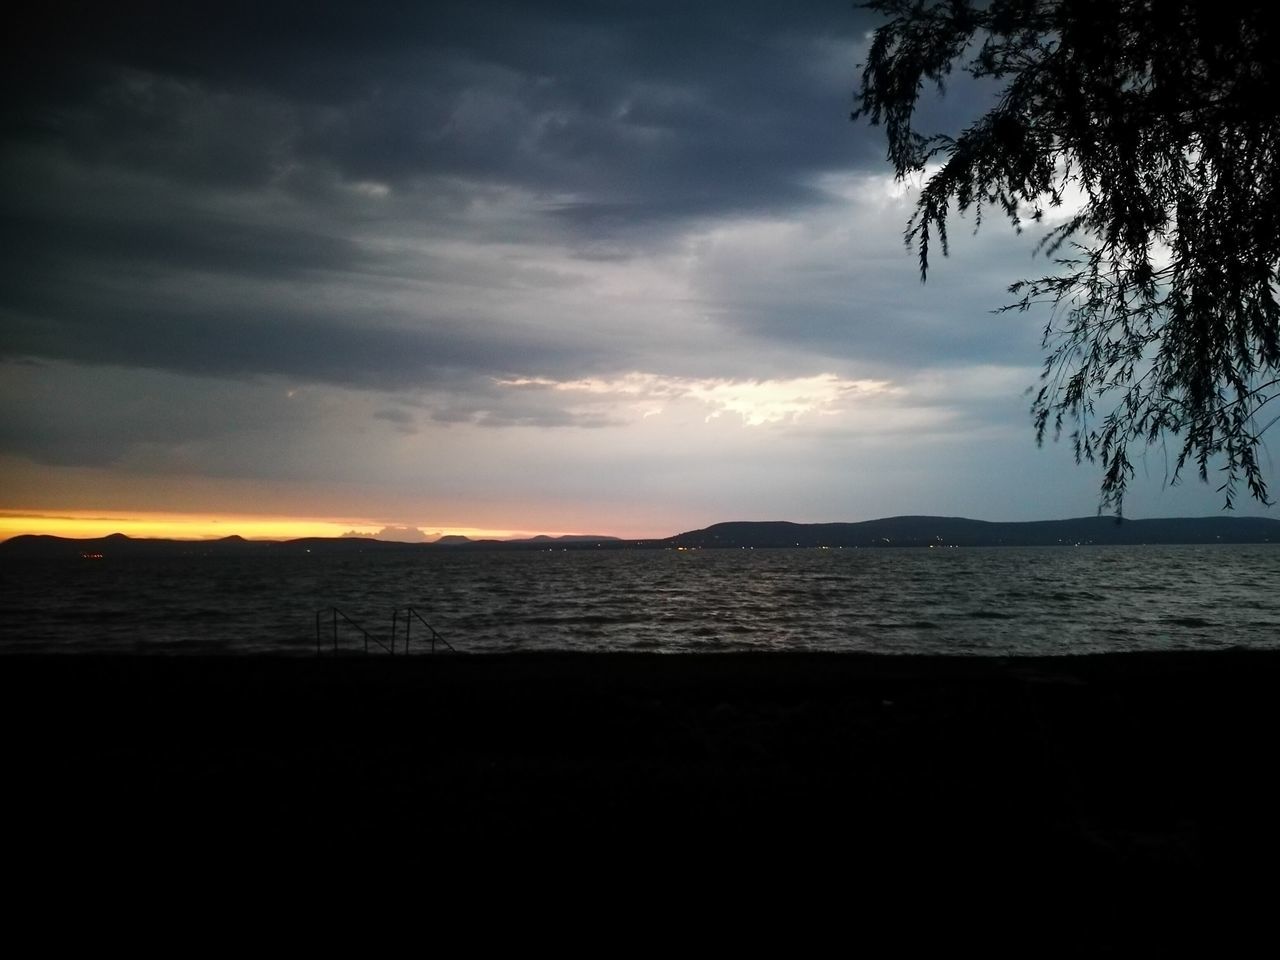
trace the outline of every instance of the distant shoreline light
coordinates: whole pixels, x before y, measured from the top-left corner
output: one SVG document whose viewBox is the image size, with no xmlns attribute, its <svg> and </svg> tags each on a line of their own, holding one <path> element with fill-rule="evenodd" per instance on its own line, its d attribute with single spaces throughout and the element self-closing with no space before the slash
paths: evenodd
<svg viewBox="0 0 1280 960">
<path fill-rule="evenodd" d="M 133 538 L 151 538 L 199 541 L 238 536 L 251 540 L 284 540 L 308 537 L 376 536 L 398 525 L 375 521 L 319 518 L 271 517 L 247 515 L 213 515 L 108 511 L 11 511 L 0 511 L 0 541 L 22 535 L 48 535 L 72 538 L 96 538 L 119 532 Z M 465 536 L 475 539 L 502 539 L 528 537 L 541 533 L 559 535 L 554 531 L 528 531 L 424 524 L 416 528 L 399 527 L 420 530 L 428 541 L 443 536 Z M 384 535 L 379 539 L 403 539 Z"/>
</svg>

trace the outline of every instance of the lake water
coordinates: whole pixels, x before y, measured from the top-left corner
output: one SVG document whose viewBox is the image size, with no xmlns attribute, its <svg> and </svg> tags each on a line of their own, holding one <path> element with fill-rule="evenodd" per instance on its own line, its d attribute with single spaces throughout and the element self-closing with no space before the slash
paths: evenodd
<svg viewBox="0 0 1280 960">
<path fill-rule="evenodd" d="M 392 610 L 412 604 L 458 651 L 481 652 L 546 649 L 650 651 L 811 650 L 973 654 L 1061 654 L 1129 650 L 1280 646 L 1280 547 L 1267 545 L 843 550 L 638 550 L 527 552 L 443 551 L 386 556 L 132 559 L 7 563 L 0 567 L 0 652 L 316 653 L 316 611 L 335 605 L 385 643 L 390 641 Z M 343 650 L 364 649 L 364 636 L 342 621 L 336 639 Z M 333 645 L 332 617 L 324 614 L 324 649 Z M 403 651 L 402 619 L 395 650 Z"/>
</svg>

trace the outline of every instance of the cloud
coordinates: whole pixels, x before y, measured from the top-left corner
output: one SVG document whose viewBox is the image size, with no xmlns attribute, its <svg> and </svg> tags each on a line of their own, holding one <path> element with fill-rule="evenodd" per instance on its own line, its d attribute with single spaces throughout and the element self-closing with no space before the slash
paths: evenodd
<svg viewBox="0 0 1280 960">
<path fill-rule="evenodd" d="M 373 535 L 375 539 L 400 542 L 426 542 L 431 539 L 426 533 L 416 527 L 398 526 L 385 526 Z"/>
<path fill-rule="evenodd" d="M 591 12 L 572 2 L 523 8 L 433 4 L 429 13 L 381 3 L 356 16 L 342 4 L 316 4 L 297 18 L 236 3 L 219 6 L 215 17 L 144 1 L 112 14 L 79 9 L 71 31 L 56 9 L 36 15 L 14 76 L 39 61 L 40 72 L 8 87 L 15 93 L 0 160 L 0 210 L 0 235 L 11 254 L 0 267 L 0 356 L 62 359 L 224 377 L 278 376 L 359 387 L 434 388 L 462 395 L 465 412 L 491 423 L 549 422 L 550 413 L 487 410 L 467 400 L 487 377 L 613 375 L 627 369 L 740 376 L 752 366 L 722 350 L 719 325 L 750 326 L 742 311 L 723 317 L 723 294 L 703 285 L 717 267 L 688 249 L 689 238 L 726 218 L 790 217 L 830 202 L 814 177 L 872 159 L 857 147 L 868 134 L 846 121 L 850 81 L 840 57 L 855 58 L 868 22 L 866 13 L 653 3 Z M 675 369 L 714 355 L 720 370 Z"/>
<path fill-rule="evenodd" d="M 985 489 L 1007 443 L 1034 457 L 1021 389 L 1034 381 L 1042 318 L 990 314 L 1008 283 L 1034 271 L 1035 226 L 1019 239 L 994 223 L 975 238 L 956 222 L 952 258 L 936 262 L 927 286 L 900 238 L 913 195 L 888 174 L 882 132 L 846 119 L 871 13 L 848 4 L 438 2 L 166 4 L 142 0 L 122 5 L 44 4 L 24 18 L 23 43 L 0 63 L 9 96 L 0 129 L 0 461 L 31 499 L 67 477 L 83 504 L 103 497 L 180 500 L 188 489 L 233 505 L 274 483 L 279 504 L 366 502 L 369 515 L 425 523 L 465 501 L 452 523 L 520 527 L 528 497 L 556 505 L 558 530 L 608 527 L 572 512 L 592 505 L 652 517 L 676 502 L 697 523 L 729 502 L 760 510 L 796 502 L 792 482 L 810 483 L 833 516 L 861 512 L 858 499 L 915 510 L 903 490 L 951 492 L 947 458 L 963 458 L 974 490 Z M 946 101 L 923 106 L 924 125 L 961 125 L 990 91 L 956 80 Z M 874 446 L 881 482 L 854 468 Z M 1082 471 L 1077 482 L 1089 502 L 1094 479 Z"/>
<path fill-rule="evenodd" d="M 373 411 L 372 417 L 376 419 L 385 421 L 393 424 L 399 432 L 406 434 L 413 434 L 417 432 L 416 422 L 413 414 L 401 408 L 384 408 Z"/>
<path fill-rule="evenodd" d="M 629 411 L 642 418 L 661 415 L 669 404 L 692 401 L 706 408 L 705 420 L 713 420 L 726 413 L 736 416 L 747 426 L 792 422 L 808 415 L 834 415 L 858 399 L 892 391 L 887 381 L 843 379 L 831 373 L 787 379 L 736 380 L 716 378 L 694 379 L 639 372 L 633 372 L 614 379 L 594 378 L 558 381 L 546 378 L 517 378 L 497 381 L 501 386 L 534 391 L 549 390 L 583 400 L 588 405 L 603 404 Z"/>
</svg>

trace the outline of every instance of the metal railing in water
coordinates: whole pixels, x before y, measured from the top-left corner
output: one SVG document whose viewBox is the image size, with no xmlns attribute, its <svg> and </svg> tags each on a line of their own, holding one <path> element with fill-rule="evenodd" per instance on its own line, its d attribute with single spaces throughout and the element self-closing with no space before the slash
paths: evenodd
<svg viewBox="0 0 1280 960">
<path fill-rule="evenodd" d="M 405 617 L 405 655 L 409 653 L 410 636 L 413 619 L 417 619 L 429 632 L 430 640 L 430 652 L 435 653 L 437 642 L 441 643 L 451 652 L 457 652 L 453 646 L 439 634 L 433 626 L 424 619 L 417 609 L 407 605 L 404 609 Z M 393 612 L 392 640 L 393 648 L 396 632 L 396 625 L 399 609 Z"/>
<path fill-rule="evenodd" d="M 316 643 L 316 653 L 319 657 L 323 652 L 323 637 L 327 619 L 330 633 L 332 654 L 339 654 L 339 639 L 340 627 L 349 632 L 352 628 L 363 637 L 364 654 L 372 652 L 371 644 L 394 656 L 400 616 L 403 611 L 405 624 L 404 639 L 404 654 L 408 655 L 410 651 L 412 620 L 417 619 L 428 632 L 431 653 L 435 653 L 437 643 L 441 644 L 450 652 L 458 652 L 413 606 L 398 607 L 393 609 L 390 638 L 386 641 L 372 633 L 359 622 L 336 606 L 328 606 L 317 611 L 315 619 Z"/>
</svg>

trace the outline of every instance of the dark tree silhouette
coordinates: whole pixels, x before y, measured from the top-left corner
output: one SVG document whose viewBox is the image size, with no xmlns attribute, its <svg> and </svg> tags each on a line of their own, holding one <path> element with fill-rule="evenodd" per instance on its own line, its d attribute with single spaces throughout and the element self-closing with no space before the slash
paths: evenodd
<svg viewBox="0 0 1280 960">
<path fill-rule="evenodd" d="M 1257 501 L 1270 503 L 1259 458 L 1263 433 L 1278 419 L 1262 409 L 1280 392 L 1280 311 L 1276 302 L 1280 241 L 1280 33 L 1270 0 L 874 0 L 863 5 L 888 18 L 876 31 L 863 70 L 853 116 L 886 126 L 889 158 L 900 178 L 942 165 L 925 183 L 904 236 L 918 251 L 923 281 L 934 239 L 946 254 L 948 213 L 995 207 L 1017 227 L 1076 195 L 1083 204 L 1039 241 L 1057 273 L 1013 284 L 1010 311 L 1047 306 L 1042 384 L 1031 406 L 1037 441 L 1071 423 L 1076 460 L 1102 461 L 1102 504 L 1119 512 L 1133 471 L 1128 448 L 1179 438 L 1172 483 L 1191 462 L 1203 480 L 1220 467 L 1226 506 L 1231 508 L 1242 478 Z M 954 67 L 1000 85 L 992 107 L 957 136 L 924 135 L 913 124 L 915 109 L 927 83 L 939 90 Z M 1104 397 L 1110 410 L 1094 416 Z"/>
</svg>

